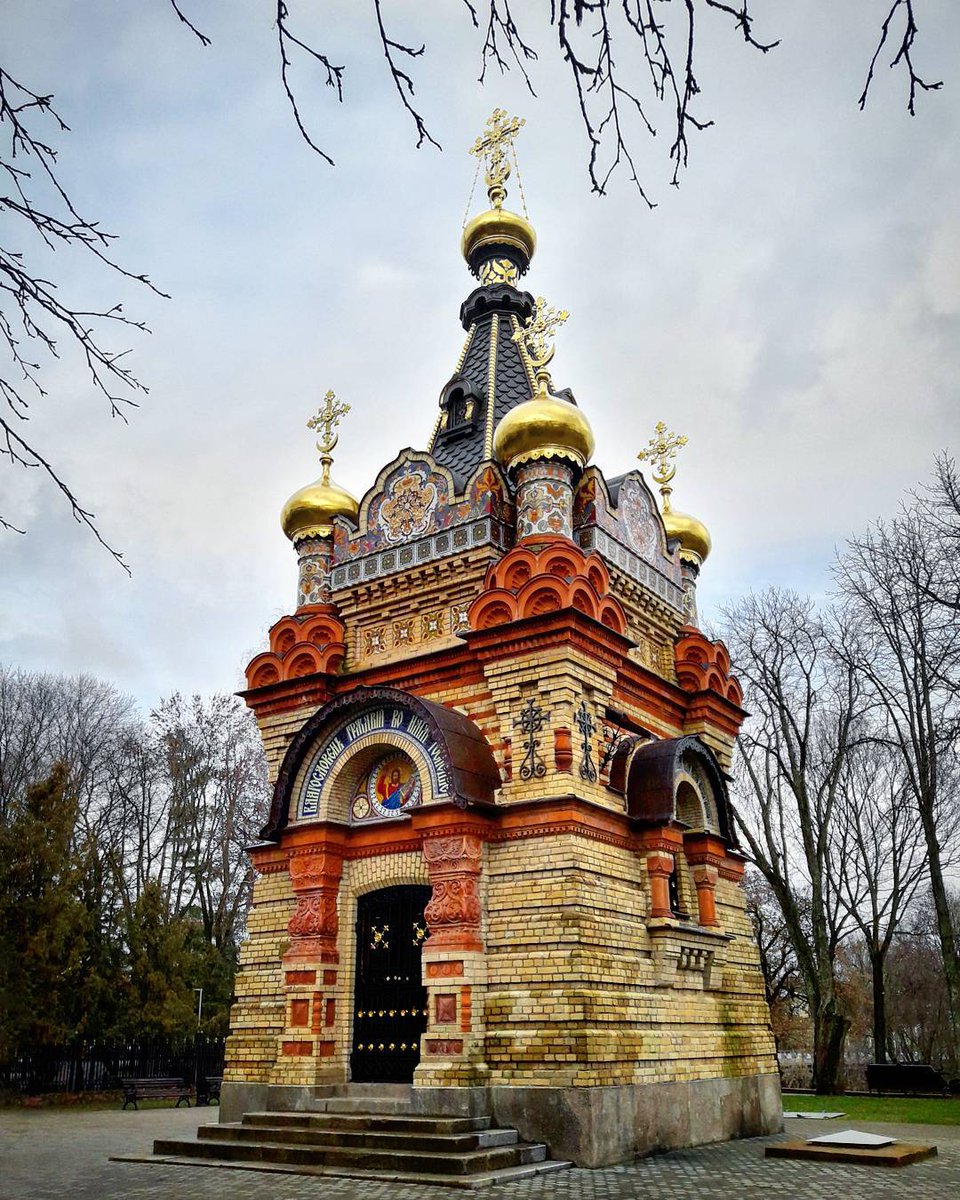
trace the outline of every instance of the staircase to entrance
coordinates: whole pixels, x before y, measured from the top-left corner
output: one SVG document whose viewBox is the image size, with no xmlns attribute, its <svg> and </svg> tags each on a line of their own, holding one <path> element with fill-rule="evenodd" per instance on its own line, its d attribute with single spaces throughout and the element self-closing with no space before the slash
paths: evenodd
<svg viewBox="0 0 960 1200">
<path fill-rule="evenodd" d="M 472 1189 L 568 1168 L 573 1164 L 549 1159 L 546 1144 L 523 1142 L 515 1128 L 495 1128 L 489 1116 L 432 1116 L 413 1113 L 408 1086 L 350 1086 L 336 1090 L 342 1094 L 316 1097 L 303 1111 L 245 1112 L 241 1121 L 200 1126 L 194 1140 L 155 1140 L 153 1155 L 136 1161 L 197 1166 L 232 1166 L 240 1169 L 429 1184 Z"/>
</svg>

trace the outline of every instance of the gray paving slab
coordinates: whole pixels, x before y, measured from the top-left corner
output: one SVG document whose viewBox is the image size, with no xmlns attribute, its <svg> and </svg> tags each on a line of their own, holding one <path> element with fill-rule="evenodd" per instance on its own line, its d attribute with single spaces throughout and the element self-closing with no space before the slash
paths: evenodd
<svg viewBox="0 0 960 1200">
<path fill-rule="evenodd" d="M 139 1112 L 0 1109 L 0 1200 L 170 1200 L 184 1196 L 192 1200 L 445 1200 L 451 1193 L 431 1188 L 330 1179 L 271 1175 L 226 1169 L 109 1162 L 109 1155 L 148 1152 L 155 1137 L 189 1137 L 200 1122 L 217 1119 L 215 1112 L 169 1108 Z M 946 1200 L 960 1196 L 960 1126 L 927 1126 L 853 1122 L 843 1118 L 826 1122 L 788 1121 L 785 1136 L 799 1137 L 851 1126 L 938 1145 L 938 1158 L 899 1169 L 763 1159 L 764 1148 L 773 1138 L 751 1139 L 649 1157 L 630 1164 L 595 1171 L 571 1170 L 478 1192 L 486 1200 L 636 1200 L 641 1197 L 689 1200 L 775 1197 L 779 1200 L 876 1200 Z"/>
</svg>

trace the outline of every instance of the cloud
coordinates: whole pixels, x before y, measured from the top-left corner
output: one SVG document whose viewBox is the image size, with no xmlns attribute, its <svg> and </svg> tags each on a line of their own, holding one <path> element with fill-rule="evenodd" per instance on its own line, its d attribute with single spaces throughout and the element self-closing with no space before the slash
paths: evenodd
<svg viewBox="0 0 960 1200">
<path fill-rule="evenodd" d="M 149 704 L 170 689 L 204 692 L 234 688 L 271 621 L 293 606 L 297 563 L 277 524 L 282 501 L 319 472 L 306 420 L 328 386 L 350 403 L 333 474 L 359 497 L 402 445 L 424 445 L 463 338 L 458 306 L 474 285 L 459 255 L 460 222 L 475 167 L 465 150 L 497 102 L 529 118 L 520 145 L 524 192 L 540 244 L 527 284 L 573 314 L 559 337 L 554 377 L 573 386 L 597 433 L 597 463 L 611 475 L 630 468 L 658 418 L 691 436 L 676 478 L 676 504 L 707 521 L 716 545 L 700 582 L 704 608 L 765 582 L 823 591 L 834 546 L 928 474 L 935 451 L 958 440 L 959 162 L 954 152 L 960 113 L 957 87 L 924 97 L 916 120 L 905 117 L 893 72 L 861 115 L 854 105 L 874 29 L 850 5 L 830 15 L 830 36 L 822 36 L 822 4 L 799 3 L 763 19 L 785 43 L 767 57 L 749 53 L 720 23 L 703 23 L 702 100 L 718 123 L 691 144 L 691 167 L 678 192 L 668 186 L 665 110 L 656 142 L 642 144 L 638 157 L 659 206 L 650 213 L 622 176 L 603 201 L 591 194 L 583 171 L 587 148 L 563 64 L 544 45 L 532 100 L 516 76 L 474 90 L 479 48 L 467 20 L 436 22 L 409 5 L 396 18 L 405 30 L 424 20 L 428 52 L 417 64 L 418 97 L 445 152 L 414 151 L 415 136 L 355 5 L 333 6 L 320 36 L 349 60 L 347 99 L 341 108 L 302 63 L 296 68 L 311 129 L 338 162 L 332 170 L 301 143 L 277 78 L 273 37 L 257 5 L 211 9 L 212 48 L 204 51 L 161 5 L 145 14 L 112 4 L 47 3 L 43 22 L 32 3 L 15 0 L 5 18 L 6 50 L 32 84 L 55 91 L 73 132 L 63 139 L 63 167 L 88 210 L 121 235 L 118 257 L 174 293 L 163 302 L 74 257 L 55 261 L 65 294 L 123 303 L 154 332 L 120 341 L 152 391 L 126 427 L 108 418 L 80 366 L 66 352 L 30 425 L 135 570 L 129 583 L 37 474 L 0 473 L 0 511 L 21 512 L 30 537 L 0 536 L 0 655 L 19 665 L 108 676 Z M 960 31 L 956 6 L 934 5 L 920 37 L 932 68 Z"/>
</svg>

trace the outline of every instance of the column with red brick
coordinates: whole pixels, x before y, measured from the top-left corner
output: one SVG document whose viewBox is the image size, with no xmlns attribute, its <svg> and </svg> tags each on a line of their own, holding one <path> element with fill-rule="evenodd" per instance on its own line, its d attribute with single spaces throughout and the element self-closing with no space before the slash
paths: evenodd
<svg viewBox="0 0 960 1200">
<path fill-rule="evenodd" d="M 483 1054 L 482 999 L 486 984 L 485 952 L 482 938 L 480 884 L 483 848 L 482 838 L 472 833 L 441 834 L 424 838 L 423 853 L 429 870 L 433 893 L 424 913 L 430 933 L 423 947 L 423 975 L 428 994 L 429 1027 L 422 1040 L 421 1062 L 416 1075 L 417 1086 L 445 1085 L 468 1086 L 483 1083 L 488 1073 Z"/>
<path fill-rule="evenodd" d="M 273 1083 L 312 1085 L 319 1082 L 339 1082 L 344 1076 L 344 1065 L 335 1063 L 337 1006 L 336 994 L 339 974 L 338 935 L 338 896 L 342 867 L 342 855 L 329 847 L 292 849 L 289 860 L 289 870 L 297 906 L 287 925 L 291 942 L 283 955 L 282 963 L 285 1015 Z"/>
</svg>

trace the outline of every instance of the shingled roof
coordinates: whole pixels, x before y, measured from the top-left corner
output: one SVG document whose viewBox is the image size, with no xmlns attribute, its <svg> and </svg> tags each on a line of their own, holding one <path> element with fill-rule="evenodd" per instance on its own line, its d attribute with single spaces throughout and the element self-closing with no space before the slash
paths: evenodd
<svg viewBox="0 0 960 1200">
<path fill-rule="evenodd" d="M 526 324 L 536 307 L 532 296 L 505 283 L 476 288 L 461 307 L 461 321 L 467 333 L 465 351 L 450 380 L 441 393 L 441 414 L 429 448 L 436 461 L 451 470 L 458 488 L 462 488 L 479 465 L 492 457 L 493 434 L 498 422 L 513 406 L 530 398 L 535 382 L 514 339 L 515 331 Z M 457 406 L 464 396 L 473 401 L 469 419 L 458 419 Z"/>
</svg>

